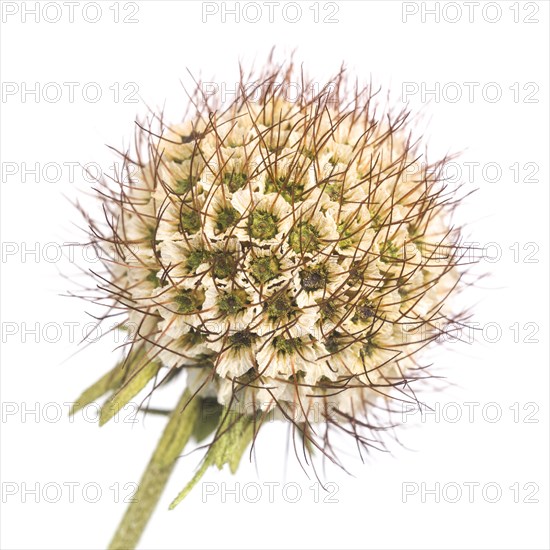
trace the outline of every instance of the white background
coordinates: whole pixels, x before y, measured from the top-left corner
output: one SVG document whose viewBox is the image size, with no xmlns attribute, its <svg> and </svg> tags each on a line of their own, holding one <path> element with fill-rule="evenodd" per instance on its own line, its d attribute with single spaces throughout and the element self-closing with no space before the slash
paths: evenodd
<svg viewBox="0 0 550 550">
<path fill-rule="evenodd" d="M 315 502 L 314 477 L 308 480 L 291 453 L 285 467 L 286 426 L 268 425 L 258 443 L 256 467 L 245 458 L 237 475 L 210 470 L 203 481 L 219 484 L 220 493 L 203 499 L 201 484 L 175 511 L 167 512 L 168 503 L 189 479 L 201 455 L 195 453 L 180 460 L 140 548 L 548 548 L 548 32 L 548 2 L 472 2 L 472 22 L 466 4 L 439 3 L 439 22 L 422 10 L 437 8 L 433 2 L 336 2 L 335 23 L 321 22 L 333 9 L 320 2 L 320 22 L 315 23 L 312 2 L 300 2 L 303 16 L 293 24 L 294 9 L 275 6 L 273 23 L 265 6 L 259 23 L 245 21 L 256 13 L 251 7 L 238 22 L 228 13 L 224 23 L 221 10 L 204 21 L 200 2 L 174 1 L 139 1 L 134 23 L 114 23 L 113 1 L 102 2 L 98 23 L 84 21 L 97 15 L 77 4 L 71 24 L 67 6 L 55 23 L 56 9 L 22 20 L 23 5 L 4 1 L 1 31 L 2 113 L 2 283 L 1 460 L 2 502 L 0 547 L 7 549 L 98 549 L 106 546 L 124 510 L 125 484 L 138 481 L 165 421 L 157 417 L 114 423 L 101 428 L 81 415 L 69 421 L 65 405 L 113 365 L 118 356 L 112 336 L 79 352 L 65 323 L 75 322 L 77 336 L 90 319 L 86 302 L 59 296 L 82 278 L 68 259 L 55 260 L 60 243 L 82 240 L 80 217 L 65 197 L 75 198 L 92 207 L 81 191 L 91 188 L 77 169 L 73 182 L 66 168 L 56 182 L 54 172 L 21 178 L 22 163 L 96 163 L 106 167 L 115 160 L 106 145 L 121 147 L 132 138 L 134 116 L 164 105 L 170 117 L 180 117 L 186 100 L 179 81 L 192 84 L 187 70 L 231 89 L 238 78 L 238 61 L 261 63 L 274 44 L 281 60 L 293 50 L 311 76 L 322 83 L 345 61 L 351 74 L 392 89 L 392 98 L 399 103 L 403 88 L 419 91 L 408 98 L 428 123 L 425 135 L 433 159 L 450 151 L 464 151 L 460 161 L 467 190 L 478 189 L 459 212 L 470 241 L 495 244 L 488 254 L 501 250 L 500 260 L 481 262 L 476 272 L 491 274 L 460 299 L 473 306 L 473 322 L 502 328 L 500 340 L 490 343 L 494 333 L 478 335 L 474 344 L 450 344 L 431 354 L 437 371 L 455 386 L 422 395 L 425 402 L 440 410 L 440 417 L 411 415 L 398 434 L 406 449 L 393 445 L 393 454 L 375 453 L 362 465 L 350 440 L 341 442 L 353 477 L 328 466 L 321 479 L 337 484 L 336 502 Z M 58 83 L 64 92 L 57 102 L 21 93 L 22 86 L 31 87 Z M 236 503 L 233 494 L 222 498 L 221 484 L 230 489 L 249 482 L 264 490 L 258 503 L 250 503 L 254 487 Z M 85 83 L 97 83 L 104 95 L 94 104 L 81 96 Z M 129 82 L 138 86 L 140 103 L 125 103 Z M 420 89 L 438 84 L 447 95 L 422 97 Z M 498 181 L 481 167 L 496 162 L 502 173 Z M 284 483 L 299 484 L 303 495 L 293 504 L 293 485 L 283 494 Z M 119 19 L 132 16 L 132 6 L 120 1 Z M 440 483 L 439 504 L 432 493 L 422 496 L 422 487 L 433 489 Z M 72 103 L 65 82 L 78 82 Z M 462 497 L 454 504 L 455 492 L 448 482 L 462 487 Z M 490 503 L 495 485 L 503 491 L 499 501 Z M 403 498 L 404 482 L 419 491 Z M 278 483 L 271 503 L 266 482 Z M 467 402 L 479 403 L 470 421 Z M 477 483 L 471 503 L 466 483 Z M 514 181 L 513 163 L 520 163 L 519 181 Z M 22 334 L 39 323 L 39 335 Z M 465 162 L 477 163 L 470 179 Z M 519 502 L 514 502 L 513 484 L 519 488 Z M 500 88 L 503 96 L 494 102 L 492 93 Z M 161 397 L 172 402 L 177 396 L 168 392 Z M 37 486 L 38 496 L 22 493 Z M 64 327 L 57 342 L 55 326 Z M 23 251 L 37 247 L 37 256 Z M 120 484 L 118 500 L 112 486 Z M 457 88 L 464 96 L 454 102 Z M 73 499 L 67 487 L 75 483 Z"/>
</svg>

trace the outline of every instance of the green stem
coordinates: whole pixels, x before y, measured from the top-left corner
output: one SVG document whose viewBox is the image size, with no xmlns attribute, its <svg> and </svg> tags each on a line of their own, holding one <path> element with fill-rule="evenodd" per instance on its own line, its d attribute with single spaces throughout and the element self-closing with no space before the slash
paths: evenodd
<svg viewBox="0 0 550 550">
<path fill-rule="evenodd" d="M 109 550 L 131 550 L 135 548 L 153 512 L 156 507 L 173 469 L 177 458 L 182 452 L 190 437 L 200 411 L 199 399 L 192 399 L 190 403 L 191 394 L 186 390 L 171 415 L 157 446 L 143 475 L 133 501 L 129 506 L 109 546 Z"/>
</svg>

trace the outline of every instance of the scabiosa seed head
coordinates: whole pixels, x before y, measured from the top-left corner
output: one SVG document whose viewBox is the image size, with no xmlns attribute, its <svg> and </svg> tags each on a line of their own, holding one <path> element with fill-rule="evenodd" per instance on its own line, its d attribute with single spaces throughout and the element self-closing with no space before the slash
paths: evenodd
<svg viewBox="0 0 550 550">
<path fill-rule="evenodd" d="M 299 409 L 303 416 L 294 424 L 303 439 L 338 462 L 326 434 L 332 429 L 352 434 L 364 449 L 370 445 L 367 433 L 378 408 L 387 410 L 393 387 L 403 390 L 423 373 L 416 356 L 436 334 L 421 330 L 457 317 L 449 298 L 458 286 L 456 239 L 458 231 L 451 227 L 450 216 L 456 204 L 439 175 L 442 162 L 430 165 L 411 136 L 411 118 L 407 111 L 379 113 L 372 89 L 349 88 L 341 71 L 329 86 L 312 95 L 301 75 L 302 92 L 292 103 L 274 82 L 292 83 L 293 69 L 271 66 L 255 80 L 263 84 L 252 87 L 241 81 L 241 93 L 230 105 L 205 102 L 182 124 L 168 125 L 161 119 L 138 127 L 136 158 L 124 153 L 123 160 L 139 176 L 121 181 L 119 189 L 102 193 L 108 228 L 92 221 L 92 236 L 98 248 L 116 243 L 117 261 L 107 261 L 101 287 L 124 324 L 132 323 L 136 327 L 129 356 L 131 365 L 138 351 L 141 363 L 158 365 L 148 378 L 187 371 L 188 401 L 214 402 L 227 413 L 218 417 L 216 435 L 204 463 L 215 463 L 229 432 L 240 430 L 238 439 L 245 447 L 252 437 L 248 423 L 254 422 L 253 437 L 268 413 L 287 420 L 289 408 Z M 232 425 L 227 424 L 228 410 L 238 414 Z M 445 256 L 433 254 L 444 242 L 447 246 Z M 404 329 L 414 325 L 414 338 Z"/>
</svg>

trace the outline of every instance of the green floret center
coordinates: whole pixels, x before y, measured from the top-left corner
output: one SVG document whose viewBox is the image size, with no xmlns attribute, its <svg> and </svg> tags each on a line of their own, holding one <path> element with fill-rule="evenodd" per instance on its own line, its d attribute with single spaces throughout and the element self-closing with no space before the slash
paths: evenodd
<svg viewBox="0 0 550 550">
<path fill-rule="evenodd" d="M 278 231 L 278 224 L 277 226 L 278 219 L 275 215 L 267 211 L 256 211 L 250 214 L 248 222 L 248 232 L 251 237 L 260 240 L 266 240 L 274 238 Z"/>
<path fill-rule="evenodd" d="M 145 225 L 146 243 L 153 249 L 161 242 L 155 239 L 156 235 L 156 230 L 158 229 L 154 226 Z"/>
<path fill-rule="evenodd" d="M 213 274 L 215 278 L 225 279 L 230 278 L 236 273 L 237 269 L 238 261 L 232 252 L 222 250 L 214 253 L 211 257 Z"/>
<path fill-rule="evenodd" d="M 226 206 L 217 214 L 216 221 L 216 229 L 220 232 L 224 232 L 230 227 L 234 225 L 238 220 L 240 216 L 237 210 L 230 206 Z"/>
<path fill-rule="evenodd" d="M 337 307 L 335 303 L 329 300 L 326 300 L 319 304 L 319 312 L 321 319 L 326 320 L 333 319 L 337 312 Z"/>
<path fill-rule="evenodd" d="M 299 275 L 302 288 L 307 292 L 311 292 L 325 288 L 328 281 L 328 269 L 326 265 L 321 265 L 302 270 Z"/>
<path fill-rule="evenodd" d="M 175 181 L 175 185 L 172 191 L 174 194 L 181 195 L 186 194 L 197 184 L 200 179 L 198 176 L 191 176 L 191 175 L 185 178 L 177 178 Z"/>
<path fill-rule="evenodd" d="M 294 382 L 299 383 L 304 380 L 306 374 L 303 370 L 298 370 L 296 373 L 289 376 L 288 379 L 290 382 Z"/>
<path fill-rule="evenodd" d="M 235 315 L 240 312 L 244 310 L 248 302 L 248 297 L 245 291 L 237 289 L 220 297 L 218 301 L 218 307 L 220 311 L 228 315 Z"/>
<path fill-rule="evenodd" d="M 334 334 L 329 336 L 324 343 L 325 347 L 330 354 L 335 354 L 341 351 L 341 346 L 340 344 L 338 335 Z"/>
<path fill-rule="evenodd" d="M 329 197 L 332 201 L 338 202 L 341 200 L 342 196 L 342 184 L 340 183 L 335 183 L 331 184 L 327 184 L 324 188 Z"/>
<path fill-rule="evenodd" d="M 349 222 L 340 222 L 338 225 L 338 231 L 340 235 L 339 246 L 343 249 L 350 247 L 353 243 L 352 239 L 353 233 L 350 229 L 350 225 Z"/>
<path fill-rule="evenodd" d="M 276 321 L 282 319 L 289 316 L 292 312 L 294 308 L 292 301 L 289 296 L 285 293 L 279 293 L 267 301 L 267 305 L 266 309 L 269 320 Z"/>
<path fill-rule="evenodd" d="M 302 156 L 303 155 L 310 160 L 314 160 L 315 158 L 315 154 L 313 150 L 309 149 L 304 147 L 301 152 Z"/>
<path fill-rule="evenodd" d="M 250 268 L 252 276 L 261 284 L 263 284 L 277 277 L 280 273 L 280 262 L 276 256 L 266 256 L 257 258 L 251 261 Z"/>
<path fill-rule="evenodd" d="M 194 273 L 198 267 L 208 259 L 209 254 L 206 250 L 202 249 L 198 249 L 191 251 L 189 255 L 187 256 L 186 267 L 190 272 Z"/>
<path fill-rule="evenodd" d="M 201 226 L 200 216 L 199 212 L 191 208 L 184 208 L 181 214 L 181 226 L 183 230 L 190 234 L 196 233 L 200 230 Z"/>
<path fill-rule="evenodd" d="M 320 233 L 316 227 L 307 222 L 300 222 L 290 231 L 289 238 L 289 243 L 294 252 L 299 253 L 306 253 L 315 251 L 319 249 L 320 243 L 319 239 Z"/>
<path fill-rule="evenodd" d="M 160 281 L 158 277 L 157 276 L 157 272 L 153 270 L 151 270 L 147 276 L 145 280 L 153 284 L 154 288 L 156 288 L 160 286 Z"/>
<path fill-rule="evenodd" d="M 375 351 L 378 346 L 377 346 L 369 337 L 363 345 L 360 352 L 363 357 L 366 356 L 370 358 L 372 357 Z"/>
<path fill-rule="evenodd" d="M 289 338 L 275 337 L 273 340 L 273 346 L 278 353 L 286 354 L 290 354 L 302 347 L 303 343 L 300 338 Z"/>
<path fill-rule="evenodd" d="M 186 289 L 179 291 L 175 298 L 178 313 L 185 314 L 189 314 L 195 312 L 200 309 L 204 300 L 199 293 L 193 290 L 189 289 Z"/>
<path fill-rule="evenodd" d="M 240 331 L 233 334 L 229 337 L 229 341 L 232 347 L 237 349 L 248 348 L 252 346 L 257 337 L 256 335 L 247 330 L 243 330 L 245 331 Z"/>
<path fill-rule="evenodd" d="M 361 266 L 358 262 L 354 262 L 349 270 L 349 275 L 346 281 L 348 285 L 352 286 L 363 283 L 365 278 L 365 274 L 366 266 Z"/>
<path fill-rule="evenodd" d="M 382 225 L 382 219 L 379 213 L 373 214 L 371 212 L 371 223 L 372 227 L 375 231 L 379 231 L 381 229 Z"/>
<path fill-rule="evenodd" d="M 364 301 L 355 307 L 355 314 L 351 321 L 356 322 L 360 321 L 363 322 L 367 322 L 371 318 L 375 316 L 375 310 L 372 304 L 367 300 Z"/>
<path fill-rule="evenodd" d="M 248 174 L 240 172 L 229 172 L 224 174 L 223 175 L 222 180 L 223 184 L 228 186 L 230 192 L 233 193 L 235 192 L 244 186 L 248 180 Z"/>
<path fill-rule="evenodd" d="M 394 244 L 391 240 L 387 240 L 381 244 L 380 251 L 380 260 L 385 263 L 393 262 L 398 259 L 399 247 Z"/>
<path fill-rule="evenodd" d="M 331 379 L 324 375 L 323 374 L 317 382 L 317 385 L 322 386 L 330 386 L 334 387 L 335 382 L 331 380 Z"/>
<path fill-rule="evenodd" d="M 291 204 L 295 202 L 303 201 L 302 200 L 305 184 L 291 180 L 285 176 L 281 176 L 275 179 L 267 178 L 265 188 L 266 193 L 279 193 L 285 201 Z"/>
</svg>

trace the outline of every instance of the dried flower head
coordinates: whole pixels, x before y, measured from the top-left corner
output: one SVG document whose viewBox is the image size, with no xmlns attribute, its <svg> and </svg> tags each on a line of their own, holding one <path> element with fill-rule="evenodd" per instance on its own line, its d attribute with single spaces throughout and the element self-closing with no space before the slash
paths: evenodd
<svg viewBox="0 0 550 550">
<path fill-rule="evenodd" d="M 107 389 L 115 390 L 104 419 L 108 419 L 113 402 L 125 403 L 154 378 L 156 387 L 186 370 L 186 398 L 177 413 L 199 400 L 220 411 L 212 428 L 216 431 L 203 465 L 229 463 L 233 466 L 268 417 L 291 420 L 307 452 L 317 449 L 338 463 L 329 440 L 331 429 L 351 434 L 365 450 L 372 444 L 378 410 L 389 411 L 396 392 L 401 400 L 411 382 L 426 375 L 417 355 L 438 334 L 432 328 L 455 319 L 449 300 L 460 279 L 455 268 L 459 249 L 448 244 L 456 241 L 457 231 L 450 226 L 450 214 L 458 201 L 442 180 L 440 169 L 446 159 L 431 165 L 411 136 L 411 118 L 406 110 L 381 109 L 371 88 L 349 87 L 342 71 L 322 89 L 295 72 L 291 64 L 279 68 L 271 64 L 252 84 L 241 72 L 240 94 L 228 105 L 202 93 L 200 82 L 190 98 L 193 110 L 183 123 L 171 125 L 158 116 L 138 126 L 135 153 L 121 153 L 126 168 L 115 189 L 106 184 L 101 193 L 107 225 L 90 220 L 94 245 L 111 252 L 100 280 L 101 299 L 109 300 L 109 313 L 122 315 L 121 325 L 134 327 L 130 350 Z M 293 83 L 301 92 L 290 100 L 286 92 Z"/>
</svg>

